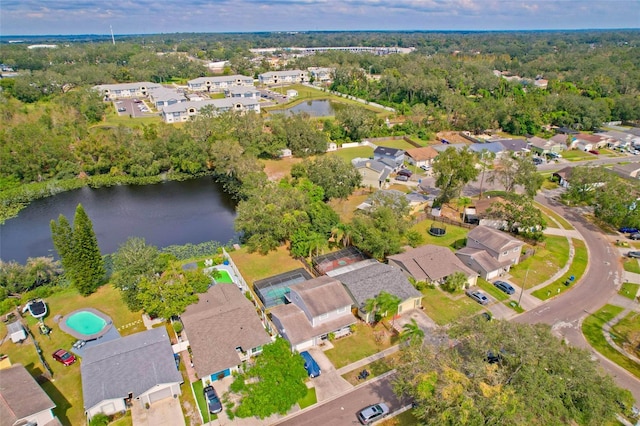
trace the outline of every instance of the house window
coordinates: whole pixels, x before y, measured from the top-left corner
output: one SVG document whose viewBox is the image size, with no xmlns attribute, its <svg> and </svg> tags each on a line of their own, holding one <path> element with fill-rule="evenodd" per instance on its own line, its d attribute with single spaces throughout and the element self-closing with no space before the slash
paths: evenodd
<svg viewBox="0 0 640 426">
<path fill-rule="evenodd" d="M 339 308 L 337 309 L 337 313 L 342 314 L 340 313 L 344 313 L 348 311 L 348 307 L 344 306 L 346 307 Z"/>
<path fill-rule="evenodd" d="M 322 314 L 318 316 L 318 320 L 322 320 L 327 319 L 329 315 L 328 313 L 323 313 L 325 314 Z"/>
</svg>

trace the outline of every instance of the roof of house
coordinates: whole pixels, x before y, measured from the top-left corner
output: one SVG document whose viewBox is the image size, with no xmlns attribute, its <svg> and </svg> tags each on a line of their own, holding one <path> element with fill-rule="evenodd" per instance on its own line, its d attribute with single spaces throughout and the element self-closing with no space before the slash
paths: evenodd
<svg viewBox="0 0 640 426">
<path fill-rule="evenodd" d="M 494 142 L 498 142 L 504 146 L 505 150 L 516 152 L 527 151 L 528 147 L 527 141 L 522 139 L 501 139 Z"/>
<path fill-rule="evenodd" d="M 81 364 L 81 371 L 84 408 L 88 410 L 106 399 L 126 398 L 130 392 L 135 396 L 140 395 L 159 384 L 174 383 L 179 383 L 183 381 L 182 376 L 176 368 L 173 351 L 167 332 L 164 327 L 160 327 L 112 340 L 86 349 Z"/>
<path fill-rule="evenodd" d="M 10 335 L 11 334 L 22 331 L 24 332 L 24 328 L 21 322 L 20 321 L 16 321 L 11 323 L 7 324 L 7 331 Z"/>
<path fill-rule="evenodd" d="M 565 134 L 557 134 L 550 138 L 550 141 L 552 141 L 556 144 L 560 144 L 561 145 L 566 146 L 567 140 L 567 135 Z"/>
<path fill-rule="evenodd" d="M 352 299 L 344 288 L 341 282 L 334 278 L 324 275 L 317 278 L 296 284 L 290 287 L 290 291 L 298 294 L 304 303 L 312 317 L 316 317 L 321 315 L 352 304 Z"/>
<path fill-rule="evenodd" d="M 617 164 L 612 167 L 612 170 L 619 173 L 623 175 L 627 175 L 631 176 L 632 174 L 637 173 L 640 169 L 640 163 L 630 163 L 626 164 Z"/>
<path fill-rule="evenodd" d="M 306 71 L 296 70 L 287 70 L 283 71 L 272 71 L 259 74 L 259 77 L 266 78 L 276 77 L 293 76 L 298 76 L 303 73 L 306 73 Z"/>
<path fill-rule="evenodd" d="M 188 84 L 192 85 L 193 84 L 201 84 L 209 82 L 212 83 L 219 83 L 223 82 L 235 84 L 239 80 L 249 82 L 253 82 L 253 78 L 249 76 L 239 75 L 230 75 L 228 76 L 217 76 L 201 77 L 188 81 Z"/>
<path fill-rule="evenodd" d="M 453 148 L 457 151 L 459 151 L 469 146 L 467 145 L 469 144 L 461 143 L 457 143 L 453 144 L 449 144 L 433 145 L 433 148 L 440 153 L 445 151 L 449 148 Z"/>
<path fill-rule="evenodd" d="M 486 150 L 487 151 L 497 154 L 504 151 L 504 146 L 498 142 L 487 142 L 485 143 L 474 143 L 468 146 L 470 150 L 479 153 Z"/>
<path fill-rule="evenodd" d="M 467 256 L 475 260 L 478 264 L 484 271 L 489 272 L 495 271 L 511 263 L 509 261 L 503 262 L 499 262 L 496 258 L 492 257 L 487 251 L 479 249 L 468 247 L 464 247 L 456 252 L 456 256 L 463 258 Z"/>
<path fill-rule="evenodd" d="M 575 135 L 575 138 L 580 141 L 585 141 L 589 143 L 599 143 L 602 141 L 602 137 L 600 136 L 589 134 L 580 133 L 580 134 Z"/>
<path fill-rule="evenodd" d="M 398 297 L 403 301 L 412 298 L 422 297 L 421 293 L 413 287 L 406 277 L 400 270 L 389 265 L 376 262 L 369 262 L 365 260 L 364 266 L 359 268 L 357 266 L 351 265 L 350 271 L 335 275 L 335 278 L 341 281 L 347 288 L 358 306 L 363 307 L 366 301 L 376 297 L 383 291 Z"/>
<path fill-rule="evenodd" d="M 481 214 L 486 212 L 494 203 L 503 203 L 506 201 L 503 197 L 498 196 L 494 197 L 489 197 L 480 199 L 474 202 L 474 206 L 477 214 Z"/>
<path fill-rule="evenodd" d="M 355 323 L 356 319 L 348 309 L 344 314 L 327 321 L 322 322 L 314 327 L 310 322 L 304 312 L 296 305 L 292 303 L 293 304 L 279 305 L 270 310 L 271 315 L 279 320 L 283 328 L 282 333 L 291 344 L 295 345 L 309 340 L 314 337 L 323 335 L 348 326 Z"/>
<path fill-rule="evenodd" d="M 431 145 L 426 147 L 414 148 L 406 150 L 406 154 L 410 157 L 417 161 L 423 161 L 430 160 L 434 158 L 438 155 L 438 151 L 436 151 Z"/>
<path fill-rule="evenodd" d="M 556 132 L 564 134 L 569 134 L 574 135 L 579 133 L 579 132 L 573 129 L 565 127 L 558 127 L 556 130 Z"/>
<path fill-rule="evenodd" d="M 545 139 L 535 136 L 532 137 L 527 139 L 527 142 L 531 145 L 539 148 L 546 149 L 549 145 L 549 140 Z"/>
<path fill-rule="evenodd" d="M 19 420 L 34 414 L 57 407 L 52 400 L 38 384 L 34 378 L 33 378 L 22 364 L 15 364 L 10 367 L 0 370 L 0 426 L 12 426 Z"/>
<path fill-rule="evenodd" d="M 467 240 L 472 239 L 478 242 L 484 246 L 499 253 L 508 250 L 524 245 L 524 242 L 512 237 L 506 233 L 487 226 L 478 226 L 467 233 Z"/>
<path fill-rule="evenodd" d="M 394 157 L 405 153 L 405 151 L 401 149 L 388 147 L 381 146 L 377 146 L 374 150 L 374 155 L 381 155 Z"/>
<path fill-rule="evenodd" d="M 567 166 L 553 173 L 553 175 L 556 175 L 560 177 L 565 180 L 569 180 L 571 176 L 573 168 L 571 166 Z"/>
<path fill-rule="evenodd" d="M 226 109 L 233 108 L 234 105 L 241 104 L 244 106 L 252 106 L 258 104 L 258 100 L 250 98 L 225 98 L 221 99 L 209 99 L 201 101 L 190 101 L 178 103 L 166 106 L 162 109 L 166 113 L 185 112 L 190 108 L 194 108 L 197 112 L 206 106 L 211 106 L 215 109 L 219 108 Z"/>
<path fill-rule="evenodd" d="M 219 284 L 209 288 L 208 292 L 201 295 L 198 303 L 189 306 L 181 316 L 193 354 L 194 366 L 199 377 L 205 377 L 214 373 L 239 365 L 241 360 L 235 348 L 241 347 L 243 351 L 270 343 L 271 340 L 256 312 L 256 308 L 234 284 Z"/>
<path fill-rule="evenodd" d="M 461 262 L 449 248 L 435 245 L 424 245 L 419 247 L 408 250 L 402 253 L 390 256 L 387 258 L 402 265 L 407 272 L 417 280 L 421 280 L 438 281 L 456 272 L 461 272 L 467 276 L 473 276 L 478 275 Z"/>
<path fill-rule="evenodd" d="M 241 86 L 237 86 L 233 85 L 235 86 L 230 86 L 226 88 L 225 88 L 224 92 L 226 93 L 235 94 L 243 94 L 249 93 L 254 94 L 259 93 L 258 89 L 254 87 Z"/>
<path fill-rule="evenodd" d="M 172 100 L 181 101 L 185 101 L 187 99 L 183 93 L 179 93 L 174 89 L 169 89 L 161 86 L 149 89 L 149 94 L 155 102 L 162 101 L 168 101 Z"/>
</svg>

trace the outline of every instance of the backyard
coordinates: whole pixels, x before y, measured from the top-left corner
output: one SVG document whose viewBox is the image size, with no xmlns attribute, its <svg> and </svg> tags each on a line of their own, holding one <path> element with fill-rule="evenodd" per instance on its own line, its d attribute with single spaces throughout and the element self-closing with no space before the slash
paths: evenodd
<svg viewBox="0 0 640 426">
<path fill-rule="evenodd" d="M 454 225 L 446 224 L 429 219 L 427 219 L 417 223 L 411 227 L 411 229 L 417 231 L 423 236 L 424 240 L 423 244 L 430 244 L 449 247 L 453 249 L 464 247 L 467 233 L 469 232 L 469 229 Z M 432 224 L 434 224 L 439 227 L 446 227 L 446 234 L 442 236 L 433 236 L 428 232 Z"/>
<path fill-rule="evenodd" d="M 396 343 L 397 335 L 388 329 L 386 324 L 382 321 L 373 326 L 361 322 L 356 324 L 354 332 L 347 336 L 333 341 L 332 343 L 334 347 L 324 352 L 325 354 L 337 369 L 372 355 L 386 349 Z"/>
<path fill-rule="evenodd" d="M 271 251 L 268 255 L 262 255 L 259 253 L 249 253 L 247 247 L 236 250 L 229 253 L 234 262 L 248 285 L 252 286 L 255 281 L 271 276 L 303 267 L 302 263 L 291 257 L 286 246 L 280 246 L 275 251 Z"/>
</svg>

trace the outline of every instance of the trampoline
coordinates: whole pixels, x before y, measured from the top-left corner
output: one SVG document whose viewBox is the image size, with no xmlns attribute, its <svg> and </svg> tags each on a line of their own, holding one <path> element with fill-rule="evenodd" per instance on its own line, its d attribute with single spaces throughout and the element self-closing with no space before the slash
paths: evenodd
<svg viewBox="0 0 640 426">
<path fill-rule="evenodd" d="M 302 268 L 256 281 L 253 286 L 254 290 L 264 305 L 266 309 L 282 304 L 286 303 L 286 296 L 288 295 L 290 286 L 313 278 L 311 274 Z"/>
<path fill-rule="evenodd" d="M 446 226 L 441 224 L 439 225 L 434 224 L 436 223 L 432 223 L 432 224 L 428 232 L 429 232 L 430 235 L 438 237 L 444 236 L 446 233 Z"/>
</svg>

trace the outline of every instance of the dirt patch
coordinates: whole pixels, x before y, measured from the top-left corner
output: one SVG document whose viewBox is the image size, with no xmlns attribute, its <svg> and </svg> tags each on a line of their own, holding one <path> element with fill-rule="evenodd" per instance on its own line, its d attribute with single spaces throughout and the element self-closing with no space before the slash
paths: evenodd
<svg viewBox="0 0 640 426">
<path fill-rule="evenodd" d="M 304 161 L 300 158 L 289 157 L 276 160 L 272 160 L 264 161 L 264 171 L 270 181 L 276 181 L 276 182 L 289 175 L 293 165 Z"/>
<path fill-rule="evenodd" d="M 470 144 L 471 142 L 463 137 L 456 131 L 443 131 L 436 134 L 438 141 L 442 139 L 446 139 L 448 141 L 453 144 L 461 143 Z"/>
</svg>

